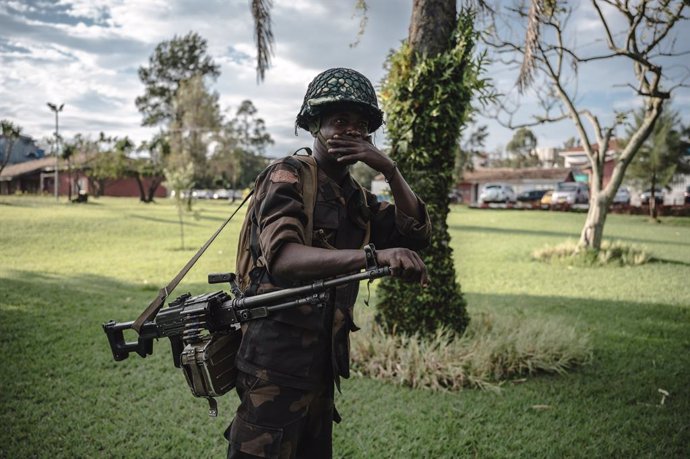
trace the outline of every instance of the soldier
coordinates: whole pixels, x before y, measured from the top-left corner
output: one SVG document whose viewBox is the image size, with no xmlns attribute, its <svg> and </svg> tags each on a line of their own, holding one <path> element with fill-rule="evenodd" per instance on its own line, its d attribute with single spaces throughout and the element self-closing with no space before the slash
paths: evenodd
<svg viewBox="0 0 690 459">
<path fill-rule="evenodd" d="M 370 135 L 382 125 L 383 119 L 371 81 L 353 69 L 335 68 L 319 74 L 309 85 L 295 125 L 310 132 L 313 137 L 313 160 L 309 161 L 288 157 L 273 163 L 257 178 L 254 201 L 246 217 L 248 247 L 239 246 L 238 261 L 243 253 L 250 254 L 248 295 L 301 285 L 314 280 L 355 272 L 365 267 L 365 247 L 370 241 L 376 247 L 375 256 L 380 266 L 390 266 L 394 275 L 408 281 L 427 283 L 426 266 L 414 250 L 425 247 L 429 242 L 430 224 L 424 203 L 412 191 L 394 162 L 373 145 Z M 226 435 L 230 443 L 227 457 L 331 458 L 332 422 L 341 420 L 333 404 L 334 384 L 339 388 L 340 377 L 349 378 L 349 332 L 357 330 L 351 314 L 360 285 L 354 283 L 332 290 L 327 304 L 320 307 L 309 305 L 276 313 L 265 319 L 249 322 L 243 326 L 243 337 L 236 361 L 240 373 L 237 379 L 237 390 L 241 403 Z M 396 203 L 381 202 L 352 178 L 347 167 L 359 161 L 384 174 Z M 305 203 L 313 203 L 313 209 L 305 209 Z"/>
</svg>

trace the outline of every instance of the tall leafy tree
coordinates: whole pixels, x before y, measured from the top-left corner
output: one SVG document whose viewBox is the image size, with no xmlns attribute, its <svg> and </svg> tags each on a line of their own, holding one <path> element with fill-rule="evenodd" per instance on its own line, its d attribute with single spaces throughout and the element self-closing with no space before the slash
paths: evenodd
<svg viewBox="0 0 690 459">
<path fill-rule="evenodd" d="M 449 208 L 449 192 L 453 183 L 454 153 L 463 127 L 471 112 L 471 101 L 475 92 L 486 90 L 487 81 L 481 79 L 483 60 L 474 53 L 477 36 L 474 27 L 475 15 L 465 9 L 458 15 L 455 0 L 414 0 L 408 39 L 389 61 L 389 72 L 382 88 L 382 101 L 388 117 L 388 134 L 392 145 L 391 157 L 395 159 L 411 186 L 426 202 L 432 225 L 431 245 L 420 253 L 428 268 L 431 285 L 428 289 L 386 278 L 381 284 L 377 318 L 389 328 L 406 333 L 431 333 L 440 326 L 447 326 L 458 332 L 463 332 L 468 322 L 465 302 L 455 271 L 447 223 Z"/>
<path fill-rule="evenodd" d="M 533 126 L 571 119 L 591 167 L 589 210 L 579 238 L 579 246 L 600 250 L 609 207 L 631 163 L 652 133 L 665 105 L 684 84 L 681 77 L 674 79 L 669 66 L 665 65 L 669 57 L 687 54 L 687 49 L 677 49 L 675 31 L 687 24 L 688 0 L 646 1 L 592 0 L 588 2 L 570 3 L 564 0 L 515 0 L 510 2 L 494 2 L 497 21 L 488 28 L 493 34 L 486 42 L 496 50 L 502 61 L 514 64 L 521 94 L 529 91 L 542 104 L 543 112 L 525 123 L 514 123 L 513 116 L 522 106 L 519 101 L 503 99 L 499 113 L 504 115 L 503 122 L 512 128 Z M 618 156 L 609 182 L 604 187 L 604 170 L 610 143 L 617 129 L 625 121 L 626 113 L 602 110 L 586 105 L 587 100 L 578 97 L 578 83 L 588 71 L 601 68 L 601 62 L 616 63 L 619 68 L 632 70 L 624 82 L 644 108 L 644 117 Z M 581 30 L 570 21 L 576 8 L 581 13 L 587 9 L 591 20 L 597 21 L 597 28 L 602 31 L 606 50 L 583 42 Z M 517 23 L 524 26 L 520 35 L 515 33 Z M 617 83 L 607 78 L 601 85 Z"/>
<path fill-rule="evenodd" d="M 630 165 L 628 173 L 629 178 L 643 187 L 651 189 L 651 197 L 649 203 L 649 211 L 652 218 L 656 219 L 658 215 L 655 196 L 655 189 L 667 186 L 677 172 L 686 173 L 690 172 L 690 166 L 685 162 L 682 135 L 683 129 L 679 115 L 676 111 L 665 110 L 655 124 L 651 134 L 644 143 Z M 635 113 L 633 122 L 628 126 L 626 144 L 644 121 L 645 114 L 643 109 Z"/>
<path fill-rule="evenodd" d="M 190 32 L 186 35 L 181 37 L 177 36 L 168 41 L 164 41 L 157 45 L 149 60 L 148 66 L 141 66 L 138 71 L 139 77 L 145 87 L 144 95 L 137 97 L 135 102 L 138 109 L 144 117 L 142 125 L 149 126 L 179 121 L 179 114 L 174 111 L 173 100 L 181 83 L 197 76 L 215 78 L 220 75 L 220 68 L 207 53 L 207 41 L 196 32 Z"/>
<path fill-rule="evenodd" d="M 510 155 L 508 166 L 518 168 L 540 166 L 540 161 L 535 151 L 537 144 L 537 139 L 533 132 L 528 128 L 522 127 L 515 131 L 513 136 L 506 146 L 506 150 Z"/>
<path fill-rule="evenodd" d="M 209 91 L 205 84 L 202 76 L 198 75 L 181 82 L 172 104 L 178 119 L 170 123 L 170 157 L 166 168 L 171 172 L 182 167 L 186 170 L 186 164 L 191 162 L 193 173 L 193 184 L 197 186 L 207 186 L 207 158 L 209 151 L 209 144 L 220 127 L 221 119 L 217 93 Z M 191 207 L 191 194 L 187 207 Z"/>
<path fill-rule="evenodd" d="M 217 141 L 214 154 L 209 163 L 212 174 L 221 181 L 228 181 L 233 189 L 243 188 L 251 184 L 256 176 L 267 164 L 264 155 L 267 147 L 275 142 L 266 130 L 265 121 L 258 116 L 258 111 L 250 100 L 244 100 L 237 109 L 234 117 L 225 123 L 219 131 L 215 139 Z M 233 202 L 235 198 L 233 194 Z"/>
</svg>

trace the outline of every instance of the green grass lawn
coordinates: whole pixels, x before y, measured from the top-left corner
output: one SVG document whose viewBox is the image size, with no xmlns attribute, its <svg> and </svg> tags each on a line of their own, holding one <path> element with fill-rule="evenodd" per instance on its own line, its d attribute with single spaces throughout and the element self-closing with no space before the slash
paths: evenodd
<svg viewBox="0 0 690 459">
<path fill-rule="evenodd" d="M 574 324 L 593 338 L 594 362 L 564 376 L 540 375 L 505 383 L 500 393 L 475 390 L 447 393 L 407 389 L 359 377 L 346 381 L 336 403 L 344 421 L 335 427 L 334 452 L 336 457 L 370 458 L 375 457 L 689 457 L 690 453 L 690 227 L 682 218 L 651 224 L 642 216 L 609 215 L 605 236 L 646 246 L 659 261 L 642 266 L 585 268 L 543 264 L 529 260 L 532 249 L 577 237 L 585 214 L 530 211 L 471 210 L 455 206 L 449 218 L 457 271 L 472 314 L 485 312 L 555 318 Z M 0 424 L 0 458 L 51 457 L 224 457 L 227 446 L 222 434 L 237 407 L 234 392 L 219 400 L 220 417 L 209 419 L 205 400 L 193 398 L 179 370 L 173 368 L 167 341 L 156 342 L 153 355 L 114 363 L 101 324 L 107 320 L 133 320 L 235 207 L 226 203 L 201 202 L 196 205 L 197 218 L 186 218 L 185 250 L 181 250 L 176 208 L 165 200 L 148 206 L 129 199 L 100 198 L 85 205 L 56 204 L 50 198 L 0 197 Z M 240 219 L 221 234 L 176 292 L 208 292 L 206 273 L 233 270 Z"/>
</svg>

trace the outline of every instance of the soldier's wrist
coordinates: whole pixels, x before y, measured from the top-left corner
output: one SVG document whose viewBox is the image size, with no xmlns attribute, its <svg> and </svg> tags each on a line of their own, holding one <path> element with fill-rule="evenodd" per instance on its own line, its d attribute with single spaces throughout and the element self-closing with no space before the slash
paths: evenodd
<svg viewBox="0 0 690 459">
<path fill-rule="evenodd" d="M 392 167 L 390 168 L 388 173 L 384 173 L 384 178 L 387 183 L 390 183 L 393 179 L 397 173 L 398 171 L 397 163 L 394 160 L 392 163 Z"/>
</svg>

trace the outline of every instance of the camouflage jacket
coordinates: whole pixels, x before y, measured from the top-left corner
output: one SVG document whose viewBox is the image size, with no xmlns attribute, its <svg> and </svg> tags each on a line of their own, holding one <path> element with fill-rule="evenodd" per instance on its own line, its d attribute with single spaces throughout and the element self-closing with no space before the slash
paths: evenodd
<svg viewBox="0 0 690 459">
<path fill-rule="evenodd" d="M 322 308 L 309 305 L 272 314 L 268 318 L 249 322 L 243 326 L 243 338 L 237 358 L 237 367 L 243 371 L 274 383 L 301 389 L 313 389 L 333 378 L 349 377 L 349 332 L 357 330 L 352 318 L 352 310 L 358 294 L 359 283 L 355 283 L 335 289 L 331 292 L 329 304 Z M 418 198 L 419 205 L 426 221 L 420 222 L 396 209 L 391 203 L 378 201 L 375 195 L 362 188 L 349 174 L 340 186 L 319 169 L 317 193 L 313 216 L 312 246 L 330 249 L 357 249 L 372 241 L 378 249 L 397 247 L 420 249 L 428 244 L 430 233 L 429 219 L 424 203 Z M 272 263 L 283 244 L 290 242 L 305 244 L 305 228 L 307 220 L 302 199 L 302 177 L 309 167 L 289 156 L 274 163 L 257 177 L 252 212 L 247 215 L 253 225 L 252 250 L 259 255 L 261 270 L 257 270 L 258 293 L 300 285 L 270 274 Z"/>
</svg>

